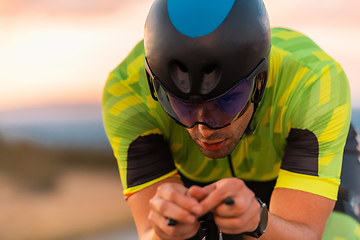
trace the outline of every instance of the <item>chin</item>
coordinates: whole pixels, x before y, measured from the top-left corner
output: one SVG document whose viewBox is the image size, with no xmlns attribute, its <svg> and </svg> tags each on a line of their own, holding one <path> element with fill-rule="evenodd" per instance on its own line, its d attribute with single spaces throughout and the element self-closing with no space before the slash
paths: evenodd
<svg viewBox="0 0 360 240">
<path fill-rule="evenodd" d="M 199 148 L 202 153 L 207 157 L 214 159 L 218 159 L 223 158 L 229 155 L 233 150 L 233 149 L 230 150 L 225 148 L 217 151 L 212 151 L 206 150 L 200 146 L 198 145 Z"/>
</svg>

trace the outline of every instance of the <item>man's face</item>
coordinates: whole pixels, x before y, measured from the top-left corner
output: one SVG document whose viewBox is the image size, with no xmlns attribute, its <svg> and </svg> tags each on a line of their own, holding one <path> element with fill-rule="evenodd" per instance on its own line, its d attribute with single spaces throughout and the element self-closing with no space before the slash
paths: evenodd
<svg viewBox="0 0 360 240">
<path fill-rule="evenodd" d="M 253 111 L 253 104 L 251 104 L 247 111 L 242 116 L 227 127 L 216 130 L 211 129 L 201 124 L 198 124 L 192 128 L 187 130 L 203 154 L 210 158 L 222 158 L 229 155 L 235 148 L 243 134 L 251 118 Z"/>
</svg>

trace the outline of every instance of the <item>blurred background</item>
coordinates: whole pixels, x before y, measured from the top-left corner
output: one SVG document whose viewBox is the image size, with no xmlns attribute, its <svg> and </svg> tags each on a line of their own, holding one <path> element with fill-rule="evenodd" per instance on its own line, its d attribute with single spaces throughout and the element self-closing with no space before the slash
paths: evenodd
<svg viewBox="0 0 360 240">
<path fill-rule="evenodd" d="M 102 90 L 108 74 L 119 64 L 142 37 L 144 21 L 153 0 L 0 0 L 0 209 L 0 240 L 85 240 L 138 239 L 131 214 L 123 197 L 117 166 L 103 128 L 101 112 L 101 100 Z M 352 120 L 356 128 L 360 127 L 360 84 L 357 73 L 360 51 L 359 41 L 360 37 L 360 0 L 306 0 L 298 1 L 276 0 L 265 0 L 272 26 L 288 27 L 302 32 L 309 36 L 342 65 L 349 78 L 352 96 Z"/>
</svg>

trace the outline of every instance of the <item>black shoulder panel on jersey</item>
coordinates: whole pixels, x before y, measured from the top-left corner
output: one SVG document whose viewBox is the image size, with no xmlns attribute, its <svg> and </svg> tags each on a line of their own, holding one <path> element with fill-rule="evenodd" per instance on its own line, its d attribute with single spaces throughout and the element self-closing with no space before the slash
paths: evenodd
<svg viewBox="0 0 360 240">
<path fill-rule="evenodd" d="M 314 133 L 306 129 L 291 129 L 289 134 L 287 138 L 287 144 L 281 166 L 282 169 L 292 172 L 297 173 L 315 176 L 318 176 L 318 161 L 319 147 L 317 139 Z"/>
<path fill-rule="evenodd" d="M 127 169 L 127 183 L 128 187 L 132 187 L 140 185 L 155 179 L 164 175 L 174 170 L 175 168 L 173 159 L 172 154 L 168 145 L 164 140 L 162 135 L 154 134 L 149 134 L 151 135 L 137 137 L 137 139 L 130 144 L 128 152 Z"/>
</svg>

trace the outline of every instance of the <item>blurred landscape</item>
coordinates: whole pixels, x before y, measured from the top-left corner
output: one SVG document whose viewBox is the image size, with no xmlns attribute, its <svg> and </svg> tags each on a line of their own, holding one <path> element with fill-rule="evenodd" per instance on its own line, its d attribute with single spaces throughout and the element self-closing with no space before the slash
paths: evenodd
<svg viewBox="0 0 360 240">
<path fill-rule="evenodd" d="M 41 108 L 23 109 L 1 112 L 0 117 L 0 239 L 9 240 L 32 239 L 36 240 L 63 239 L 76 239 L 83 236 L 124 228 L 134 229 L 134 224 L 129 210 L 124 199 L 116 161 L 109 146 L 101 120 L 101 109 L 99 105 L 80 105 L 78 106 L 49 106 Z"/>
</svg>

